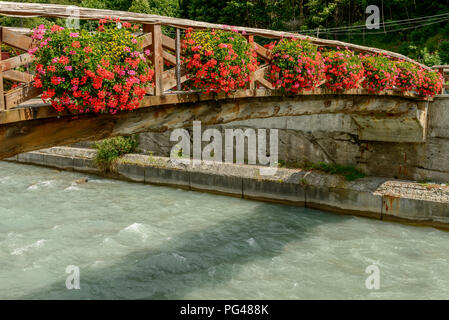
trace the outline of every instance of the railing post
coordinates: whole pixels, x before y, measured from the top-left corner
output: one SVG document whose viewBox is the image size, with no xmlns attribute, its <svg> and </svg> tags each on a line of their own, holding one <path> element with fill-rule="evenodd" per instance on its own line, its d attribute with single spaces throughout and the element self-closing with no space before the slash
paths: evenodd
<svg viewBox="0 0 449 320">
<path fill-rule="evenodd" d="M 176 71 L 177 89 L 179 91 L 181 91 L 181 46 L 180 29 L 178 28 L 176 28 L 176 38 L 175 42 L 176 52 Z"/>
<path fill-rule="evenodd" d="M 153 24 L 143 24 L 143 32 L 152 32 L 152 43 L 149 47 L 152 53 L 151 57 L 151 61 L 154 69 L 154 85 L 155 83 L 154 92 L 154 96 L 159 96 L 163 95 L 163 72 L 164 68 L 163 59 L 162 36 L 161 25 Z"/>
<path fill-rule="evenodd" d="M 251 53 L 250 51 L 251 57 L 251 59 L 254 57 L 252 56 L 255 50 L 255 47 L 254 36 L 250 35 L 247 35 L 246 38 L 251 47 Z M 255 89 L 255 74 L 254 72 L 250 72 L 249 77 L 249 89 L 251 90 Z"/>
<path fill-rule="evenodd" d="M 1 62 L 2 58 L 1 57 L 2 54 L 1 53 L 2 36 L 3 32 L 2 27 L 0 27 L 0 110 L 6 110 L 5 100 L 3 82 L 3 74 Z"/>
<path fill-rule="evenodd" d="M 445 80 L 444 67 L 442 67 L 438 69 L 438 71 L 441 75 L 443 79 L 443 83 L 442 90 L 441 94 L 445 94 Z"/>
</svg>

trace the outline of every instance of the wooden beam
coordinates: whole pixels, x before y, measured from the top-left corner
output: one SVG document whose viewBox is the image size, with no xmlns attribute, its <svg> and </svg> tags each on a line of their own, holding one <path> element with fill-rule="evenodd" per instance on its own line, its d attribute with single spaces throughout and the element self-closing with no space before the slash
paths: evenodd
<svg viewBox="0 0 449 320">
<path fill-rule="evenodd" d="M 194 103 L 201 101 L 212 101 L 232 99 L 257 98 L 261 100 L 271 97 L 286 98 L 292 98 L 296 96 L 285 97 L 284 93 L 279 90 L 272 90 L 261 88 L 253 90 L 238 90 L 227 94 L 223 93 L 215 94 L 203 94 L 199 92 L 188 92 L 173 94 L 165 94 L 161 96 L 145 96 L 139 105 L 142 109 L 171 104 Z M 398 90 L 387 90 L 373 96 L 367 89 L 352 89 L 337 94 L 328 89 L 318 88 L 311 91 L 304 91 L 296 95 L 299 99 L 309 96 L 314 96 L 316 100 L 324 100 L 331 101 L 336 98 L 341 97 L 352 97 L 353 100 L 369 98 L 374 100 L 389 97 L 394 97 L 398 99 L 404 99 L 410 102 L 434 101 L 433 97 L 424 97 Z M 61 116 L 70 115 L 74 115 L 67 112 L 63 112 L 59 114 L 49 105 L 43 103 L 41 99 L 31 99 L 18 107 L 0 112 L 0 126 L 12 123 L 36 119 L 56 118 Z M 395 109 L 390 106 L 389 112 L 393 114 L 403 112 L 399 109 Z M 383 107 L 377 110 L 367 110 L 367 112 L 384 112 Z"/>
<path fill-rule="evenodd" d="M 268 89 L 274 89 L 274 86 L 269 81 L 265 79 L 265 75 L 269 68 L 269 65 L 265 65 L 257 70 L 255 73 L 255 78 L 256 82 Z"/>
<path fill-rule="evenodd" d="M 176 74 L 177 88 L 178 91 L 181 91 L 181 86 L 182 82 L 181 77 L 181 63 L 182 65 L 181 56 L 181 30 L 178 28 L 176 28 L 175 49 L 175 55 L 176 61 L 175 59 L 176 64 L 175 66 L 176 70 Z"/>
<path fill-rule="evenodd" d="M 162 46 L 165 48 L 170 50 L 174 52 L 176 51 L 176 47 L 175 40 L 165 35 L 162 35 Z"/>
<path fill-rule="evenodd" d="M 266 65 L 259 67 L 260 68 L 255 71 L 255 76 L 256 78 L 263 77 L 267 73 L 270 66 L 271 65 L 266 64 Z"/>
<path fill-rule="evenodd" d="M 164 90 L 163 83 L 163 74 L 164 70 L 163 57 L 164 56 L 162 44 L 162 34 L 161 25 L 151 24 L 144 24 L 144 32 L 152 32 L 152 43 L 150 47 L 151 53 L 151 62 L 154 69 L 154 95 L 158 96 L 162 95 Z"/>
<path fill-rule="evenodd" d="M 24 65 L 28 63 L 30 63 L 36 59 L 27 53 L 25 53 L 20 55 L 1 61 L 0 67 L 0 71 L 5 71 L 16 68 L 16 67 Z"/>
<path fill-rule="evenodd" d="M 3 79 L 3 73 L 0 67 L 0 112 L 6 109 L 5 102 L 4 92 Z M 3 34 L 2 29 L 4 28 L 0 27 L 0 63 L 2 62 L 1 59 L 1 53 L 2 35 Z"/>
<path fill-rule="evenodd" d="M 151 31 L 150 33 L 146 33 L 138 38 L 141 42 L 139 46 L 142 49 L 148 47 L 152 45 L 152 36 Z"/>
<path fill-rule="evenodd" d="M 262 46 L 256 43 L 253 44 L 255 44 L 255 48 L 258 55 L 262 57 L 263 59 L 267 60 L 271 60 L 271 52 Z"/>
<path fill-rule="evenodd" d="M 152 47 L 153 43 L 153 33 L 150 31 L 152 30 L 150 26 L 145 24 L 143 26 L 143 32 L 147 32 L 145 34 L 146 37 L 150 37 L 152 39 L 150 40 L 146 40 L 146 41 L 148 44 L 148 46 L 142 46 L 142 50 L 144 51 L 148 48 L 150 51 L 154 48 Z M 152 87 L 147 87 L 146 90 L 146 94 L 154 95 L 154 88 Z M 155 53 L 151 52 L 152 56 L 150 58 L 151 65 L 153 60 L 152 58 L 154 54 Z"/>
<path fill-rule="evenodd" d="M 178 83 L 176 75 L 176 68 L 173 68 L 168 70 L 163 73 L 164 91 L 166 91 L 173 88 L 173 87 L 177 86 Z M 185 82 L 187 80 L 187 76 L 181 72 L 180 82 L 181 84 Z"/>
<path fill-rule="evenodd" d="M 28 28 L 20 27 L 3 27 L 15 33 L 17 33 L 28 36 L 31 36 L 33 33 L 32 29 Z"/>
<path fill-rule="evenodd" d="M 17 33 L 7 28 L 2 28 L 2 41 L 6 44 L 15 48 L 27 51 L 33 46 L 31 37 L 29 37 L 19 33 Z"/>
<path fill-rule="evenodd" d="M 79 18 L 89 20 L 98 20 L 107 16 L 120 18 L 124 21 L 147 24 L 156 24 L 181 28 L 212 29 L 225 29 L 229 30 L 229 27 L 223 25 L 169 17 L 154 15 L 129 12 L 87 8 L 79 7 Z M 232 28 L 240 32 L 245 31 L 247 34 L 269 38 L 287 38 L 294 37 L 299 39 L 306 40 L 318 45 L 345 48 L 364 53 L 377 53 L 386 54 L 394 58 L 404 60 L 418 65 L 425 69 L 430 70 L 430 68 L 411 59 L 403 55 L 389 51 L 333 40 L 321 39 L 290 32 L 276 31 L 264 29 L 241 27 L 236 26 Z M 70 14 L 66 5 L 62 5 L 35 3 L 7 2 L 0 1 L 0 14 L 19 17 L 34 16 L 69 18 Z"/>
<path fill-rule="evenodd" d="M 148 131 L 161 132 L 178 128 L 191 127 L 194 120 L 200 121 L 205 125 L 221 124 L 239 120 L 294 116 L 328 113 L 363 114 L 369 114 L 375 110 L 378 114 L 387 114 L 392 110 L 396 111 L 395 115 L 401 115 L 401 112 L 407 112 L 411 106 L 421 107 L 426 102 L 412 102 L 403 98 L 355 96 L 339 96 L 317 97 L 313 95 L 303 96 L 279 97 L 232 99 L 213 101 L 199 101 L 195 104 L 187 103 L 171 104 L 169 96 L 148 97 L 161 102 L 164 98 L 169 105 L 139 109 L 132 112 L 120 112 L 114 115 L 106 114 L 100 114 L 68 115 L 40 120 L 30 120 L 0 126 L 0 159 L 12 156 L 16 154 L 58 145 L 64 145 L 82 141 L 103 139 L 110 136 L 125 135 Z M 31 117 L 38 112 L 31 109 L 29 115 Z M 192 100 L 196 96 L 191 94 Z"/>
<path fill-rule="evenodd" d="M 256 78 L 256 82 L 268 89 L 274 89 L 274 87 L 271 82 L 270 82 L 264 78 L 262 77 L 258 78 Z"/>
<path fill-rule="evenodd" d="M 5 94 L 5 103 L 6 109 L 9 109 L 14 107 L 32 98 L 36 97 L 42 93 L 42 89 L 40 88 L 36 88 L 30 83 L 23 85 Z"/>
<path fill-rule="evenodd" d="M 250 56 L 251 58 L 254 51 L 255 51 L 255 47 L 254 36 L 250 35 L 246 36 L 248 42 L 251 48 L 251 51 Z M 254 72 L 250 72 L 249 75 L 249 89 L 251 90 L 255 89 L 255 74 Z"/>
<path fill-rule="evenodd" d="M 22 72 L 15 70 L 8 70 L 3 73 L 4 80 L 5 79 L 14 81 L 19 82 L 29 83 L 29 82 L 33 81 L 33 77 L 32 75 L 28 73 Z"/>
<path fill-rule="evenodd" d="M 163 53 L 163 58 L 172 65 L 176 65 L 176 57 L 173 55 L 169 53 L 164 50 Z"/>
</svg>

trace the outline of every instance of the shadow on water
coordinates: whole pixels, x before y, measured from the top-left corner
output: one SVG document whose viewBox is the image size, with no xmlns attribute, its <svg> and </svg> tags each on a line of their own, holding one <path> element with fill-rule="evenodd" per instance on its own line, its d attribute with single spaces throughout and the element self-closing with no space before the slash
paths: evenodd
<svg viewBox="0 0 449 320">
<path fill-rule="evenodd" d="M 135 251 L 123 257 L 112 265 L 103 267 L 81 267 L 81 290 L 66 290 L 65 285 L 65 278 L 19 298 L 24 299 L 183 299 L 194 288 L 219 286 L 234 279 L 244 266 L 261 259 L 272 259 L 280 255 L 288 244 L 305 238 L 311 235 L 314 228 L 325 223 L 337 223 L 349 217 L 330 215 L 302 208 L 283 206 L 281 211 L 279 205 L 261 203 L 251 212 L 237 218 L 228 219 L 203 229 L 186 231 L 166 241 L 156 249 L 141 250 Z"/>
</svg>

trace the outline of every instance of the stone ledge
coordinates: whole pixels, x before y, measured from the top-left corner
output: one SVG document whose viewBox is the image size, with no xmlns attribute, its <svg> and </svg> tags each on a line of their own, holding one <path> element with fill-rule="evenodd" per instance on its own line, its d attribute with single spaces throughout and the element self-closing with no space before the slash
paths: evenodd
<svg viewBox="0 0 449 320">
<path fill-rule="evenodd" d="M 184 162 L 163 157 L 157 157 L 135 154 L 129 154 L 118 160 L 112 173 L 103 173 L 95 167 L 93 161 L 95 150 L 64 147 L 58 147 L 35 152 L 21 154 L 7 160 L 17 162 L 82 172 L 131 181 L 162 185 L 234 196 L 244 198 L 310 207 L 345 214 L 349 214 L 391 221 L 397 221 L 449 229 L 449 187 L 442 185 L 426 185 L 408 181 L 402 181 L 376 177 L 368 177 L 349 182 L 344 177 L 306 170 L 279 168 L 274 176 L 261 176 L 259 166 L 206 162 Z"/>
</svg>

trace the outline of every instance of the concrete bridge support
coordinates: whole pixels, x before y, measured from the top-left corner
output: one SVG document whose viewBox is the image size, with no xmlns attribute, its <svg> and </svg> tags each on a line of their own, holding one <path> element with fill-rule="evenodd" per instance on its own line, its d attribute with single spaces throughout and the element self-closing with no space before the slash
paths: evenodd
<svg viewBox="0 0 449 320">
<path fill-rule="evenodd" d="M 199 96 L 171 104 L 140 108 L 132 112 L 125 112 L 112 115 L 106 114 L 66 115 L 58 116 L 48 107 L 27 107 L 20 109 L 13 109 L 0 113 L 0 158 L 10 157 L 19 153 L 36 150 L 53 146 L 72 144 L 80 141 L 99 140 L 112 136 L 127 135 L 143 132 L 161 132 L 177 128 L 191 127 L 193 121 L 201 121 L 203 125 L 222 124 L 240 120 L 273 118 L 319 114 L 343 114 L 358 116 L 360 130 L 368 135 L 376 134 L 374 123 L 369 121 L 370 117 L 381 117 L 388 118 L 390 123 L 396 123 L 395 132 L 407 131 L 401 136 L 406 137 L 408 132 L 415 131 L 409 142 L 415 142 L 421 136 L 425 136 L 425 123 L 420 119 L 424 119 L 426 102 L 403 97 L 348 95 L 316 95 L 251 97 L 245 96 L 236 98 L 222 97 L 212 97 L 202 102 Z M 23 116 L 19 113 L 24 113 L 23 121 L 12 121 L 16 117 Z"/>
</svg>

